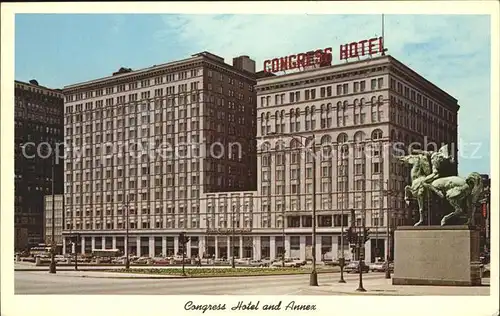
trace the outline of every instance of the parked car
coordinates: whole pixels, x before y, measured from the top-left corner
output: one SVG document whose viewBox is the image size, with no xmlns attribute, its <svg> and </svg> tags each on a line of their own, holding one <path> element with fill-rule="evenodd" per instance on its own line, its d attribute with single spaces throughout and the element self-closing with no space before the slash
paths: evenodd
<svg viewBox="0 0 500 316">
<path fill-rule="evenodd" d="M 348 273 L 359 273 L 359 261 L 354 261 L 350 263 L 344 267 L 344 271 Z M 370 269 L 370 267 L 363 262 L 362 266 L 362 270 L 364 273 L 368 273 Z"/>
<path fill-rule="evenodd" d="M 260 260 L 265 266 L 271 266 L 272 262 L 269 257 L 265 257 Z"/>
<path fill-rule="evenodd" d="M 182 264 L 182 256 L 174 256 L 173 259 L 174 264 Z M 190 264 L 191 262 L 191 258 L 189 258 L 185 257 L 184 259 L 184 263 L 186 264 Z"/>
<path fill-rule="evenodd" d="M 238 265 L 250 265 L 251 258 L 237 258 L 239 259 L 235 259 L 235 264 Z"/>
<path fill-rule="evenodd" d="M 148 260 L 152 259 L 148 257 L 139 257 L 136 261 L 135 259 L 135 263 L 138 264 L 147 264 Z"/>
<path fill-rule="evenodd" d="M 289 258 L 293 261 L 297 263 L 301 266 L 307 265 L 305 264 L 307 263 L 306 260 L 302 260 L 299 258 L 293 257 L 295 258 Z"/>
<path fill-rule="evenodd" d="M 294 261 L 291 259 L 285 259 L 284 262 L 282 261 L 276 261 L 272 263 L 271 267 L 283 267 L 283 263 L 284 264 L 284 267 L 299 267 L 301 266 L 300 263 L 298 263 Z"/>
<path fill-rule="evenodd" d="M 369 265 L 371 271 L 374 272 L 385 272 L 387 268 L 387 263 L 382 261 L 383 262 L 379 262 L 375 263 Z M 394 269 L 394 265 L 391 261 L 389 264 L 389 270 L 392 272 Z"/>
<path fill-rule="evenodd" d="M 170 264 L 170 259 L 165 257 L 155 257 L 151 260 L 153 260 L 153 264 L 164 265 Z"/>
<path fill-rule="evenodd" d="M 269 263 L 268 262 L 264 262 L 261 260 L 250 260 L 249 262 L 249 266 L 254 267 L 268 267 L 269 265 Z"/>
</svg>

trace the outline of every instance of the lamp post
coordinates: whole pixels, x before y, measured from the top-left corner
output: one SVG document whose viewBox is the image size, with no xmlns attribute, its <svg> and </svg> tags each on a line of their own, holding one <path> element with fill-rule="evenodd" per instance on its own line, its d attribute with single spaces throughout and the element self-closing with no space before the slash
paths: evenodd
<svg viewBox="0 0 500 316">
<path fill-rule="evenodd" d="M 51 172 L 52 176 L 51 186 L 52 196 L 52 212 L 51 218 L 52 216 L 51 230 L 52 228 L 51 235 L 52 242 L 51 253 L 51 260 L 50 264 L 49 273 L 54 274 L 56 273 L 56 269 L 55 254 L 57 245 L 55 241 L 55 184 L 54 180 L 55 176 L 55 152 L 53 152 L 52 155 L 52 168 Z"/>
<path fill-rule="evenodd" d="M 362 213 L 362 223 L 361 227 L 358 227 L 358 251 L 359 261 L 358 265 L 359 273 L 359 282 L 358 287 L 355 291 L 362 292 L 366 292 L 366 291 L 363 286 L 363 272 L 364 260 L 363 262 L 364 256 L 364 248 L 366 235 L 365 234 L 366 230 L 365 221 L 365 211 L 363 208 Z"/>
<path fill-rule="evenodd" d="M 126 243 L 125 247 L 126 258 L 125 259 L 125 269 L 128 270 L 130 269 L 129 252 L 129 196 L 127 196 L 126 203 L 126 235 L 125 239 Z"/>
<path fill-rule="evenodd" d="M 315 136 L 313 133 L 312 137 L 313 147 L 313 167 L 312 165 L 313 173 L 313 180 L 312 193 L 313 197 L 312 204 L 312 246 L 312 270 L 310 276 L 310 286 L 318 286 L 317 274 L 316 267 L 316 151 Z M 299 137 L 307 139 L 305 136 L 299 135 Z M 293 135 L 292 138 L 296 139 Z"/>
<path fill-rule="evenodd" d="M 312 204 L 312 240 L 313 238 L 312 247 L 312 270 L 310 276 L 310 286 L 318 286 L 317 274 L 316 267 L 316 151 L 315 136 L 313 133 L 312 137 L 313 144 L 313 182 L 312 193 L 313 197 Z M 302 142 L 297 139 L 297 137 L 306 139 L 310 139 L 302 135 L 298 135 L 294 136 L 292 134 L 291 138 L 299 142 L 304 146 Z M 273 136 L 282 136 L 282 134 L 273 133 L 269 133 L 266 135 Z M 283 242 L 284 245 L 284 239 Z"/>
<path fill-rule="evenodd" d="M 80 237 L 79 233 L 76 233 L 75 237 L 75 241 L 74 246 L 75 244 L 75 266 L 74 268 L 76 272 L 78 269 L 78 261 L 77 263 L 78 255 L 77 257 L 78 253 L 78 242 Z"/>
<path fill-rule="evenodd" d="M 232 228 L 231 233 L 232 233 L 231 240 L 231 266 L 234 270 L 235 266 L 234 250 L 234 246 L 235 240 L 234 242 L 235 236 L 235 229 L 234 225 L 235 223 L 234 216 L 234 212 L 235 211 L 231 212 L 231 217 L 232 221 L 231 228 Z M 232 203 L 231 205 L 231 209 L 233 209 L 232 207 Z"/>
<path fill-rule="evenodd" d="M 344 196 L 344 186 L 342 186 L 342 197 L 341 218 L 341 257 L 339 258 L 340 274 L 340 279 L 337 283 L 346 283 L 345 279 L 344 278 L 344 267 L 345 263 L 344 248 L 344 225 L 343 221 L 344 215 L 344 203 L 345 205 Z"/>
</svg>

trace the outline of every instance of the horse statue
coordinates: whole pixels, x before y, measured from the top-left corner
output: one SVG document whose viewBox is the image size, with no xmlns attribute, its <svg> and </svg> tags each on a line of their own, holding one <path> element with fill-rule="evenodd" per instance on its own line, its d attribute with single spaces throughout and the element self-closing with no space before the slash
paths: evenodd
<svg viewBox="0 0 500 316">
<path fill-rule="evenodd" d="M 479 173 L 473 172 L 465 179 L 458 176 L 451 176 L 434 179 L 434 176 L 429 184 L 429 177 L 432 173 L 430 164 L 426 156 L 419 154 L 412 154 L 398 158 L 405 163 L 412 165 L 411 174 L 412 184 L 405 187 L 405 200 L 408 205 L 412 196 L 417 200 L 420 216 L 419 220 L 414 226 L 422 225 L 424 220 L 423 214 L 425 192 L 432 192 L 441 198 L 445 199 L 453 207 L 454 211 L 444 216 L 441 220 L 441 226 L 445 226 L 449 219 L 463 213 L 465 207 L 467 211 L 467 220 L 466 225 L 470 224 L 472 217 L 472 212 L 473 208 L 480 196 L 483 189 L 482 179 Z"/>
<path fill-rule="evenodd" d="M 480 174 L 476 172 L 473 172 L 468 175 L 466 179 L 457 176 L 453 176 L 436 179 L 430 184 L 424 182 L 423 186 L 436 194 L 440 197 L 446 199 L 454 209 L 453 212 L 444 216 L 441 221 L 441 226 L 444 226 L 449 219 L 455 216 L 462 214 L 465 208 L 467 215 L 467 220 L 465 225 L 470 225 L 473 217 L 473 210 L 483 190 L 483 182 Z"/>
</svg>

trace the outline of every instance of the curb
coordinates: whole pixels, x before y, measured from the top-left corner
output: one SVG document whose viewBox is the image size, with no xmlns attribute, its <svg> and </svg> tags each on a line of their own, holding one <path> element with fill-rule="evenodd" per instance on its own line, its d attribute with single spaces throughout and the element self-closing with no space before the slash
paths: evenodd
<svg viewBox="0 0 500 316">
<path fill-rule="evenodd" d="M 215 278 L 238 277 L 259 277 L 278 276 L 299 275 L 310 274 L 309 270 L 299 273 L 263 274 L 252 274 L 230 275 L 216 275 L 218 274 L 210 275 L 202 275 L 180 276 L 164 276 L 166 277 L 161 276 L 155 277 L 156 276 L 134 277 L 103 277 L 99 276 L 94 278 L 117 278 L 138 279 L 140 278 L 145 279 L 159 279 L 163 278 L 168 279 L 184 279 L 207 278 Z M 319 272 L 318 270 L 318 274 L 336 273 L 338 272 Z M 135 274 L 140 275 L 141 273 L 128 272 Z M 93 278 L 92 276 L 83 276 L 86 277 Z M 117 273 L 127 273 L 125 272 L 114 272 Z M 108 272 L 113 272 L 112 270 Z"/>
<path fill-rule="evenodd" d="M 259 277 L 276 276 L 299 275 L 309 274 L 309 272 L 297 273 L 271 274 L 256 274 L 234 275 L 196 275 L 188 276 L 172 275 L 168 276 L 154 275 L 148 275 L 140 276 L 141 273 L 136 273 L 130 272 L 138 276 L 99 276 L 77 275 L 63 275 L 69 277 L 91 278 L 104 279 L 189 279 L 212 278 L 240 277 Z M 117 272 L 106 270 L 98 270 L 95 269 L 91 270 L 86 270 L 87 271 L 91 272 L 94 271 L 100 272 L 123 273 L 127 272 Z M 46 271 L 44 270 L 15 270 L 18 271 Z M 335 273 L 337 272 L 317 272 L 320 274 Z M 77 272 L 84 271 L 84 270 L 79 270 Z M 68 270 L 72 272 L 72 270 Z"/>
<path fill-rule="evenodd" d="M 97 272 L 102 272 L 110 270 L 108 269 L 103 269 L 105 268 L 99 269 L 79 269 L 76 271 L 73 269 L 57 269 L 56 267 L 56 271 L 73 272 L 79 272 L 83 271 L 88 272 L 96 271 Z M 23 272 L 27 271 L 34 272 L 45 272 L 49 270 L 47 269 L 42 269 L 24 268 L 18 268 L 13 270 L 16 272 Z"/>
<path fill-rule="evenodd" d="M 137 279 L 141 280 L 148 279 L 183 279 L 188 277 L 176 276 L 160 276 L 156 277 L 148 276 L 140 277 L 122 276 L 124 277 L 118 276 L 89 276 L 81 275 L 76 277 L 86 278 L 105 279 Z"/>
</svg>

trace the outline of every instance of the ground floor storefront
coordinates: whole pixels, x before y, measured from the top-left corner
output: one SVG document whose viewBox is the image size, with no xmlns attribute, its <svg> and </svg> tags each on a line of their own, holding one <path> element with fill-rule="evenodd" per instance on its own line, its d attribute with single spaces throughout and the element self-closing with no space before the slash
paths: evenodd
<svg viewBox="0 0 500 316">
<path fill-rule="evenodd" d="M 295 235 L 281 235 L 251 236 L 233 236 L 221 235 L 217 236 L 205 235 L 189 235 L 190 240 L 186 244 L 185 255 L 189 258 L 197 257 L 221 259 L 231 257 L 231 249 L 235 258 L 251 258 L 257 260 L 266 258 L 273 260 L 281 257 L 284 250 L 285 257 L 298 258 L 302 260 L 312 260 L 313 240 L 311 235 L 293 234 Z M 160 257 L 182 255 L 182 246 L 179 242 L 179 235 L 166 235 L 160 236 L 152 234 L 144 235 L 129 235 L 128 240 L 124 235 L 88 236 L 81 234 L 76 248 L 80 254 L 91 254 L 94 250 L 111 249 L 117 249 L 124 252 L 128 245 L 129 255 L 148 257 Z M 341 236 L 333 234 L 323 235 L 316 235 L 316 255 L 317 261 L 335 260 L 342 256 Z M 365 245 L 365 262 L 375 262 L 377 257 L 385 258 L 385 249 L 387 249 L 387 239 L 381 236 L 369 240 Z M 63 253 L 74 253 L 75 249 L 74 239 L 70 236 L 63 238 Z M 358 254 L 351 249 L 346 240 L 343 245 L 345 259 L 358 259 Z"/>
</svg>

